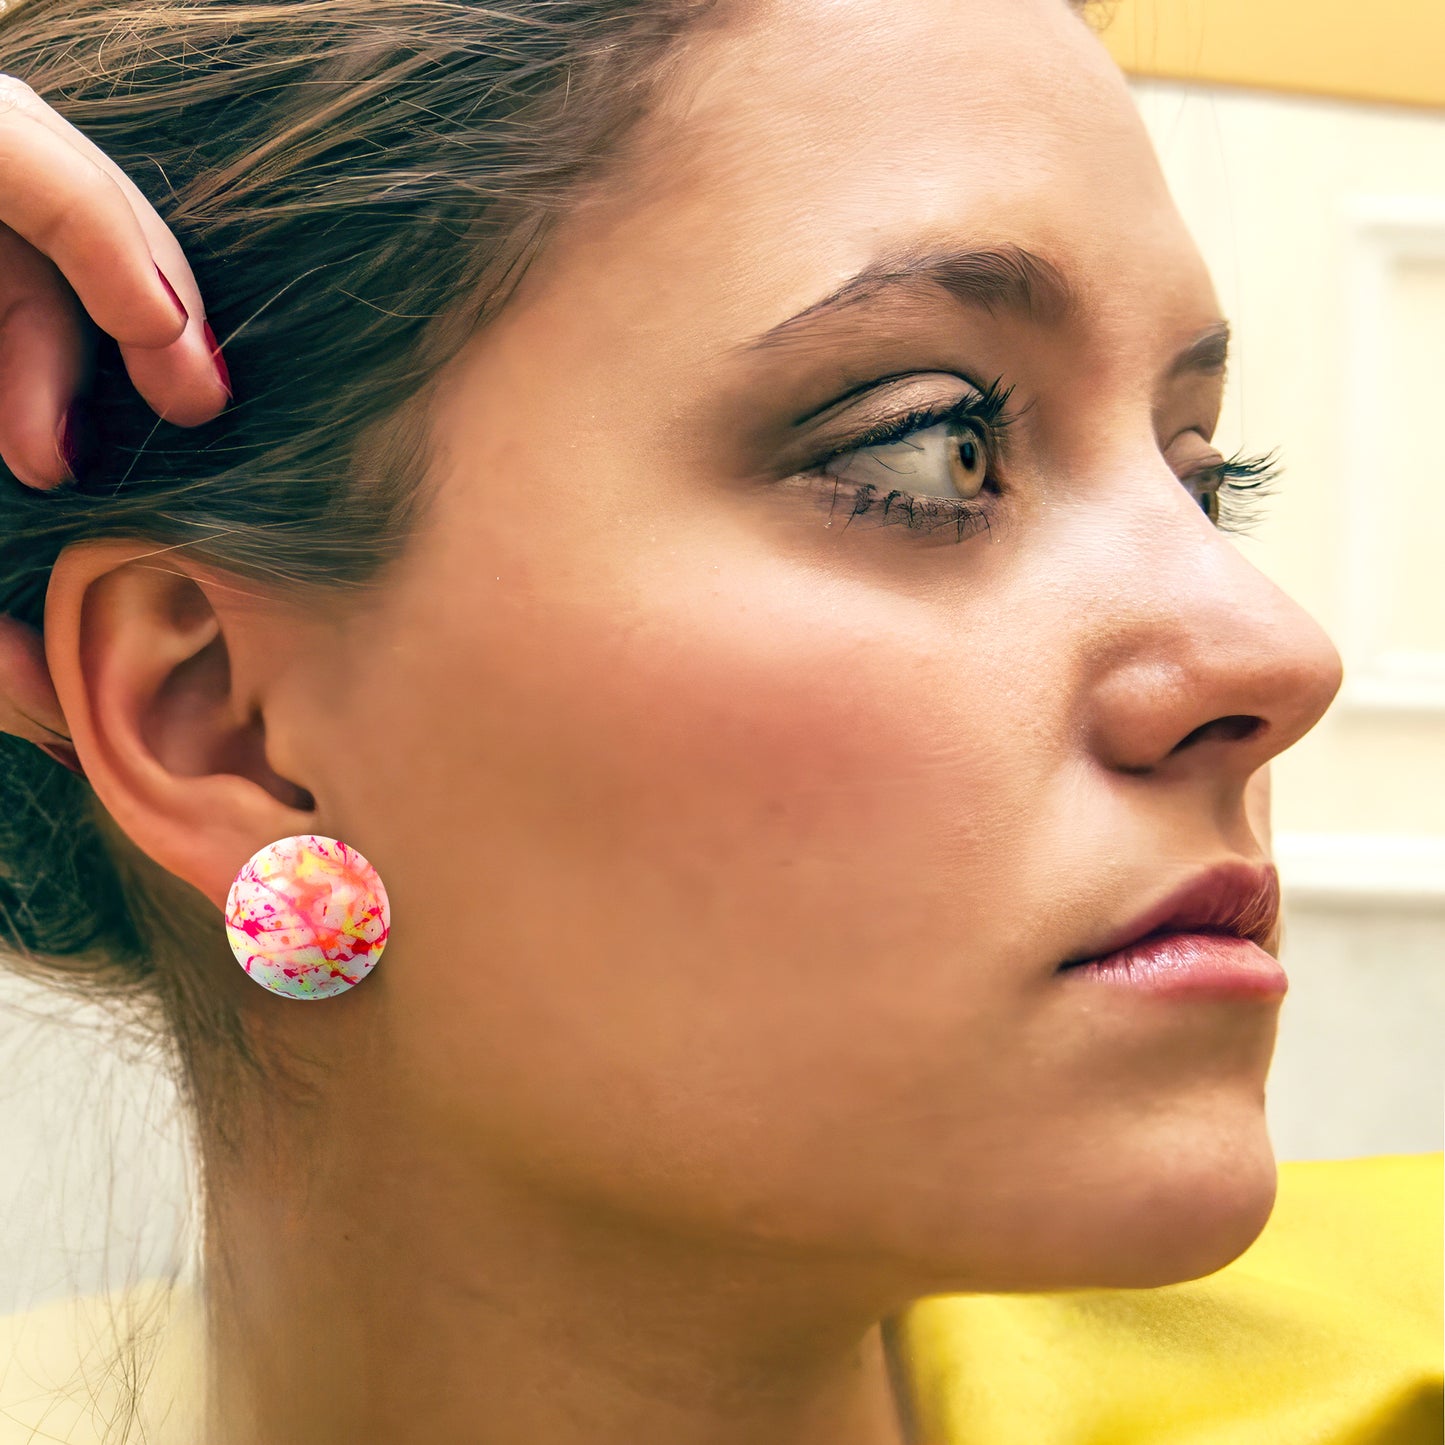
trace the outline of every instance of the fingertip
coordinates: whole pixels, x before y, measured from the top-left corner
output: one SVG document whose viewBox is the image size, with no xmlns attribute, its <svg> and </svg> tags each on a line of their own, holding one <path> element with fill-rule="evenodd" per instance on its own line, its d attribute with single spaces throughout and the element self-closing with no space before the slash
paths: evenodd
<svg viewBox="0 0 1445 1445">
<path fill-rule="evenodd" d="M 195 337 L 164 351 L 122 346 L 121 353 L 132 383 L 148 406 L 166 424 L 188 429 L 204 425 L 220 416 L 230 400 L 214 360 L 202 340 L 198 324 Z"/>
<path fill-rule="evenodd" d="M 51 455 L 45 456 L 43 452 L 43 444 L 38 452 L 23 458 L 13 454 L 5 455 L 3 460 L 6 468 L 16 481 L 26 488 L 39 491 L 53 491 L 67 484 L 71 479 L 60 451 L 57 432 L 56 445 Z"/>
<path fill-rule="evenodd" d="M 46 477 L 35 473 L 25 468 L 19 468 L 7 463 L 10 471 L 19 482 L 30 490 L 48 492 L 58 490 L 69 483 L 65 477 Z"/>
</svg>

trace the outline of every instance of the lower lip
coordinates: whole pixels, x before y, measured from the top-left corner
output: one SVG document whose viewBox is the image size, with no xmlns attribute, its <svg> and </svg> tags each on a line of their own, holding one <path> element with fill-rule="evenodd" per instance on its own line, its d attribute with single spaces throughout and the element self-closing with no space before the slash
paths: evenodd
<svg viewBox="0 0 1445 1445">
<path fill-rule="evenodd" d="M 1230 935 L 1181 932 L 1151 937 L 1095 961 L 1059 970 L 1066 977 L 1170 996 L 1207 996 L 1280 1001 L 1288 990 L 1288 977 L 1277 960 L 1250 940 Z"/>
</svg>

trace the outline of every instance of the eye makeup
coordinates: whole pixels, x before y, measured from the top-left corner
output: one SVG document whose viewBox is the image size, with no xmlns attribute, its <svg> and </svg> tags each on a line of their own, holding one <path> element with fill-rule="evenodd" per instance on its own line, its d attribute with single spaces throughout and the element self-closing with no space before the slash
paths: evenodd
<svg viewBox="0 0 1445 1445">
<path fill-rule="evenodd" d="M 882 524 L 900 524 L 919 534 L 946 530 L 948 541 L 960 541 L 990 529 L 1003 468 L 1006 464 L 1005 433 L 1022 413 L 1009 405 L 1013 390 L 999 379 L 954 401 L 913 407 L 893 417 L 877 421 L 844 442 L 835 444 L 788 481 L 811 492 L 828 511 L 827 527 L 869 515 Z M 1236 534 L 1247 531 L 1260 519 L 1262 498 L 1272 495 L 1279 472 L 1274 453 L 1253 457 L 1238 454 L 1180 477 L 1181 484 L 1196 492 L 1200 507 L 1219 530 Z M 980 464 L 985 471 L 982 483 L 969 497 L 899 485 L 899 478 L 916 475 L 918 458 L 931 450 L 944 458 L 951 470 L 960 459 L 970 476 Z M 945 488 L 951 485 L 946 470 L 939 468 L 939 481 Z M 869 465 L 875 470 L 874 479 L 865 477 Z M 935 432 L 933 448 L 923 444 Z"/>
<path fill-rule="evenodd" d="M 1261 456 L 1246 457 L 1239 453 L 1210 467 L 1193 472 L 1184 480 L 1186 484 L 1203 482 L 1204 489 L 1199 494 L 1199 505 L 1221 531 L 1239 534 L 1249 532 L 1264 516 L 1263 498 L 1276 495 L 1281 471 L 1275 451 Z"/>
<path fill-rule="evenodd" d="M 819 482 L 819 496 L 829 487 L 829 526 L 834 525 L 842 500 L 845 527 L 857 517 L 874 514 L 881 523 L 899 523 L 918 533 L 951 526 L 955 542 L 988 528 L 991 502 L 969 497 L 943 495 L 846 476 L 848 468 L 836 465 L 845 458 L 854 463 L 869 452 L 893 452 L 895 457 L 904 449 L 923 450 L 911 439 L 936 430 L 944 434 L 944 445 L 956 454 L 971 448 L 968 468 L 984 468 L 983 488 L 991 488 L 1005 430 L 1017 419 L 1009 404 L 1011 392 L 999 378 L 982 390 L 976 389 L 951 403 L 912 408 L 900 415 L 876 423 L 843 445 L 833 447 L 800 476 Z M 884 473 L 898 469 L 883 459 Z"/>
</svg>

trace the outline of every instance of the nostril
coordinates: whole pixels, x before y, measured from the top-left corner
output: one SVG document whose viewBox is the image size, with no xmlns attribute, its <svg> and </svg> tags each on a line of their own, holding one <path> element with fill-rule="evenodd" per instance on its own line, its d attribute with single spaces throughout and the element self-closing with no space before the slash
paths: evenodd
<svg viewBox="0 0 1445 1445">
<path fill-rule="evenodd" d="M 1207 740 L 1240 741 L 1252 738 L 1265 728 L 1264 720 L 1254 715 L 1231 715 L 1215 719 L 1193 730 L 1175 746 L 1175 753 L 1197 743 Z"/>
</svg>

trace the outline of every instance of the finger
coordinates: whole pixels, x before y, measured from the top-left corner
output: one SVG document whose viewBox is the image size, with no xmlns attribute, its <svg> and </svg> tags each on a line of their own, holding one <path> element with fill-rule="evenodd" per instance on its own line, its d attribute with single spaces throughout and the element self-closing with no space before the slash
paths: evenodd
<svg viewBox="0 0 1445 1445">
<path fill-rule="evenodd" d="M 82 438 L 78 433 L 78 413 L 67 422 L 67 413 L 86 365 L 85 349 L 75 317 L 63 313 L 64 304 L 37 299 L 24 300 L 8 312 L 0 332 L 0 456 L 15 476 L 32 487 L 48 489 L 74 477 Z"/>
<path fill-rule="evenodd" d="M 66 410 L 91 369 L 94 331 L 83 320 L 80 305 L 51 263 L 13 233 L 0 226 L 0 458 L 21 481 L 38 488 L 51 488 L 73 475 L 64 455 L 62 433 Z"/>
<path fill-rule="evenodd" d="M 212 420 L 223 411 L 231 399 L 229 390 L 223 385 L 215 365 L 208 360 L 207 371 L 211 378 L 203 392 L 192 380 L 195 369 L 192 344 L 188 342 L 158 351 L 122 349 L 127 369 L 136 388 L 163 420 L 180 427 L 196 427 Z"/>
<path fill-rule="evenodd" d="M 20 110 L 74 150 L 114 183 L 126 200 L 149 249 L 150 258 L 135 258 L 138 265 L 158 266 L 162 278 L 139 277 L 141 285 L 170 284 L 189 316 L 181 338 L 190 344 L 178 349 L 163 348 L 164 357 L 148 357 L 145 352 L 156 349 L 153 342 L 135 341 L 115 331 L 127 369 L 143 397 L 167 420 L 182 426 L 195 426 L 215 418 L 229 401 L 230 389 L 224 363 L 215 360 L 210 339 L 205 336 L 206 308 L 181 244 L 130 176 L 83 133 L 24 87 L 19 94 Z M 10 77 L 0 76 L 0 98 L 8 84 L 22 85 Z M 79 290 L 74 278 L 67 273 L 67 280 Z"/>
<path fill-rule="evenodd" d="M 4 358 L 6 392 L 0 396 L 0 453 L 19 478 L 34 486 L 49 486 L 66 474 L 54 471 L 60 456 L 38 439 L 48 432 L 58 434 L 68 405 L 91 372 L 94 333 L 73 292 L 54 264 L 14 233 L 0 225 L 0 358 Z M 122 357 L 141 395 L 163 419 L 182 426 L 196 426 L 214 418 L 225 406 L 229 394 L 211 357 L 203 323 L 170 346 L 157 349 L 121 347 Z M 195 377 L 197 352 L 206 356 L 199 385 Z M 36 327 L 46 317 L 54 334 Z"/>
<path fill-rule="evenodd" d="M 40 631 L 13 618 L 0 617 L 0 730 L 37 742 L 54 742 L 68 737 L 66 722 L 51 680 Z"/>
<path fill-rule="evenodd" d="M 0 78 L 0 174 L 5 180 L 0 196 L 0 220 L 52 261 L 63 274 L 96 324 L 123 344 L 158 348 L 175 342 L 187 327 L 157 274 L 146 235 L 124 190 L 87 156 L 35 116 L 39 101 L 18 99 L 13 79 Z"/>
</svg>

